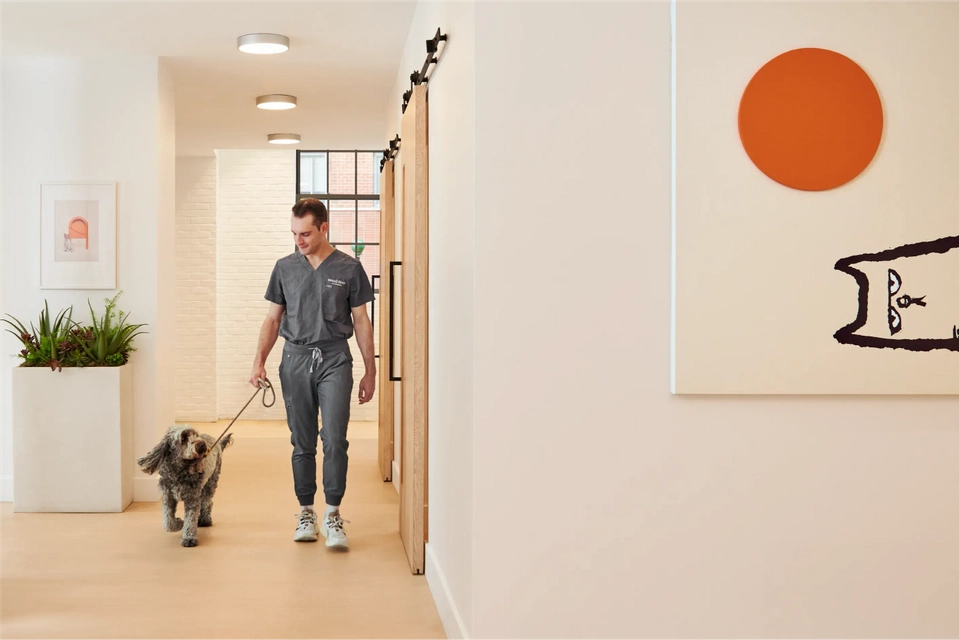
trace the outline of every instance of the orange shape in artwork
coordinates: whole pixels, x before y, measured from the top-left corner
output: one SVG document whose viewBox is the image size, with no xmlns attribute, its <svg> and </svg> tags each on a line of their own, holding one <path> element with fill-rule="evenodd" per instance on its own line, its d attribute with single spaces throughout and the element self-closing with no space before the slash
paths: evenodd
<svg viewBox="0 0 959 640">
<path fill-rule="evenodd" d="M 71 240 L 76 238 L 85 240 L 85 248 L 89 250 L 89 237 L 88 222 L 82 217 L 74 217 L 68 224 L 68 233 Z"/>
<path fill-rule="evenodd" d="M 739 128 L 741 141 L 752 162 L 768 177 L 788 187 L 811 191 L 827 190 L 843 185 L 857 176 L 871 163 L 880 143 L 883 126 L 882 106 L 877 89 L 863 69 L 849 58 L 833 51 L 816 48 L 803 48 L 786 52 L 771 60 L 754 75 L 743 93 L 739 111 Z"/>
</svg>

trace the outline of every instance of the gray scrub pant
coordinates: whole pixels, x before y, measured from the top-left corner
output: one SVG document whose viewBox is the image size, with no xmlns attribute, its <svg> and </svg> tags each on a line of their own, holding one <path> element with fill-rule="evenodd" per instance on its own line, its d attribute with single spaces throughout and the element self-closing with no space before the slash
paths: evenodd
<svg viewBox="0 0 959 640">
<path fill-rule="evenodd" d="M 292 466 L 295 493 L 300 505 L 312 505 L 317 491 L 316 476 L 317 437 L 319 432 L 323 447 L 323 486 L 326 504 L 339 507 L 345 492 L 348 463 L 347 427 L 349 422 L 353 381 L 353 359 L 347 341 L 317 347 L 307 347 L 286 343 L 283 350 L 279 373 L 293 449 Z M 318 430 L 318 416 L 322 421 L 322 429 Z"/>
</svg>

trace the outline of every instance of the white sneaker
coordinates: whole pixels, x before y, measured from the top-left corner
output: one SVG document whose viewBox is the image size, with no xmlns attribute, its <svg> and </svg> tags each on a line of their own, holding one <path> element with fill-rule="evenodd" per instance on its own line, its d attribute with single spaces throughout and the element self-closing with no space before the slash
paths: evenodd
<svg viewBox="0 0 959 640">
<path fill-rule="evenodd" d="M 320 530 L 323 535 L 326 539 L 326 547 L 338 550 L 348 550 L 348 541 L 345 533 L 343 527 L 344 522 L 350 522 L 343 520 L 338 512 L 333 512 L 324 520 Z"/>
<path fill-rule="evenodd" d="M 294 535 L 294 541 L 315 541 L 318 539 L 317 532 L 317 517 L 315 511 L 303 510 L 299 515 L 298 525 Z"/>
</svg>

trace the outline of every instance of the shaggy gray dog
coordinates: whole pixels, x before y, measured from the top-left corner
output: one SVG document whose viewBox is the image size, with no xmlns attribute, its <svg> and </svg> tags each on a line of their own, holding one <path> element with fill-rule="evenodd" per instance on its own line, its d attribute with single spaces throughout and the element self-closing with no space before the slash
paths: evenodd
<svg viewBox="0 0 959 640">
<path fill-rule="evenodd" d="M 197 527 L 212 526 L 212 501 L 217 485 L 221 468 L 222 452 L 232 441 L 232 434 L 228 434 L 213 448 L 215 438 L 198 432 L 188 425 L 177 425 L 168 429 L 165 435 L 152 451 L 137 460 L 138 465 L 149 475 L 159 471 L 164 530 L 171 532 L 182 531 L 181 546 L 192 547 L 197 545 Z M 177 505 L 180 500 L 184 505 L 184 520 L 175 516 Z"/>
</svg>

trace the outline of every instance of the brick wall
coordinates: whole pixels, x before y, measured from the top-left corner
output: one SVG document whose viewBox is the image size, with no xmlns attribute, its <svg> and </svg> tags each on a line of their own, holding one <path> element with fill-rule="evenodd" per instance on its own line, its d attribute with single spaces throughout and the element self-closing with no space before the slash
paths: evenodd
<svg viewBox="0 0 959 640">
<path fill-rule="evenodd" d="M 245 404 L 253 391 L 248 383 L 261 326 L 269 306 L 263 297 L 274 262 L 292 251 L 293 243 L 289 225 L 290 209 L 295 197 L 295 152 L 291 150 L 222 150 L 217 153 L 217 328 L 218 410 L 220 418 L 232 418 Z M 242 416 L 246 419 L 285 419 L 277 369 L 283 342 L 280 338 L 267 361 L 267 375 L 274 384 L 278 399 L 273 408 L 265 409 L 259 400 L 251 403 Z"/>
<path fill-rule="evenodd" d="M 182 422 L 215 420 L 217 416 L 216 393 L 216 159 L 211 157 L 181 157 L 176 159 L 176 246 L 175 279 L 176 292 L 175 327 L 176 354 L 175 391 L 175 420 Z"/>
<path fill-rule="evenodd" d="M 295 152 L 284 150 L 228 150 L 218 152 L 217 175 L 217 331 L 217 403 L 220 418 L 231 418 L 243 407 L 253 391 L 248 382 L 260 328 L 269 304 L 263 297 L 273 265 L 277 259 L 290 253 L 294 247 L 289 225 L 290 210 L 295 198 Z M 280 337 L 267 362 L 267 373 L 277 392 L 278 401 L 271 409 L 264 409 L 258 399 L 249 405 L 243 418 L 285 420 L 277 367 L 284 342 Z M 377 397 L 362 407 L 357 402 L 358 383 L 364 372 L 363 360 L 354 338 L 351 342 L 354 360 L 353 420 L 375 420 L 377 416 Z"/>
</svg>

